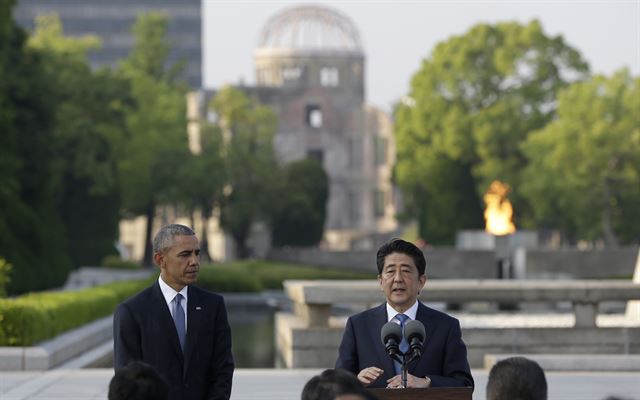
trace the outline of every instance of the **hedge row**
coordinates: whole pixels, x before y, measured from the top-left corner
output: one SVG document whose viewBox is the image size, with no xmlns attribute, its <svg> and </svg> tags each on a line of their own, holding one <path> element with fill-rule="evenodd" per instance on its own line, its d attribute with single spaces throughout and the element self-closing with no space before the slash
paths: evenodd
<svg viewBox="0 0 640 400">
<path fill-rule="evenodd" d="M 56 336 L 61 333 L 88 323 L 112 313 L 120 302 L 148 286 L 150 281 L 148 279 L 125 282 L 118 282 L 77 291 L 32 293 L 11 299 L 0 299 L 0 346 L 29 346 L 33 344 Z"/>
<path fill-rule="evenodd" d="M 77 291 L 33 293 L 10 299 L 0 299 L 0 346 L 29 346 L 35 343 L 52 338 L 61 333 L 108 315 L 114 311 L 117 304 L 148 286 L 157 276 L 153 278 L 126 282 L 118 282 Z M 289 279 L 374 279 L 374 273 L 358 273 L 320 267 L 259 261 L 240 262 L 203 266 L 200 270 L 198 286 L 220 293 L 239 292 L 258 292 L 265 289 L 281 289 L 283 280 Z"/>
<path fill-rule="evenodd" d="M 325 267 L 316 267 L 305 265 L 260 261 L 242 261 L 204 266 L 199 271 L 198 286 L 217 292 L 258 292 L 265 289 L 282 289 L 282 281 L 289 279 L 375 279 L 375 272 L 355 272 Z"/>
</svg>

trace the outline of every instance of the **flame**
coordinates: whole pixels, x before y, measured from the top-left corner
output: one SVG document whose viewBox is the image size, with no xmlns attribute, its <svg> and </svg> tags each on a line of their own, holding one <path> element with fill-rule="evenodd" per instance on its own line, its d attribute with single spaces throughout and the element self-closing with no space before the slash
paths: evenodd
<svg viewBox="0 0 640 400">
<path fill-rule="evenodd" d="M 511 220 L 513 215 L 513 209 L 511 204 L 507 198 L 507 195 L 510 191 L 510 187 L 506 184 L 496 180 L 492 182 L 489 188 L 484 196 L 484 200 L 486 207 L 484 214 L 486 225 L 485 230 L 490 233 L 496 235 L 507 235 L 516 231 L 515 226 Z"/>
</svg>

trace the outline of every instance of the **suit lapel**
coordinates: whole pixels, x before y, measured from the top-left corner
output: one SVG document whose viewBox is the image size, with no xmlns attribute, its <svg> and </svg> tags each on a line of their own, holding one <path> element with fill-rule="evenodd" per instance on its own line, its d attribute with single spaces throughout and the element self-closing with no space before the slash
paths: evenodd
<svg viewBox="0 0 640 400">
<path fill-rule="evenodd" d="M 390 356 L 388 355 L 380 337 L 380 333 L 382 326 L 388 322 L 388 318 L 386 310 L 386 303 L 384 303 L 375 309 L 373 318 L 369 322 L 368 330 L 371 336 L 370 339 L 374 345 L 373 347 L 375 350 L 377 356 L 384 371 L 383 377 L 385 381 L 391 378 L 395 375 L 395 370 L 394 363 Z"/>
<path fill-rule="evenodd" d="M 202 324 L 203 309 L 204 307 L 198 292 L 191 286 L 190 286 L 188 290 L 187 315 L 187 329 L 185 347 L 184 375 L 186 375 L 189 364 L 192 354 L 196 347 L 197 336 Z"/>
<path fill-rule="evenodd" d="M 167 304 L 157 281 L 156 281 L 154 285 L 153 295 L 154 299 L 153 303 L 154 311 L 157 314 L 164 331 L 168 337 L 171 347 L 180 361 L 180 362 L 184 362 L 183 356 L 178 337 L 176 327 Z"/>
<path fill-rule="evenodd" d="M 418 305 L 418 309 L 416 315 L 416 320 L 420 321 L 424 325 L 425 331 L 425 339 L 423 343 L 422 350 L 422 354 L 424 354 L 428 343 L 431 338 L 433 334 L 433 328 L 428 319 L 429 310 L 426 306 L 419 302 Z M 409 366 L 408 372 L 412 374 L 415 370 L 417 366 L 422 361 L 422 357 Z"/>
</svg>

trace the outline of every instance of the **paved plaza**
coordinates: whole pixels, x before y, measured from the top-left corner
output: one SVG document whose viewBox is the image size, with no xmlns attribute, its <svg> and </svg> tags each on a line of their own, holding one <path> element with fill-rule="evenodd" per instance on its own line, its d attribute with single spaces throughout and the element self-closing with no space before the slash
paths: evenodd
<svg viewBox="0 0 640 400">
<path fill-rule="evenodd" d="M 106 400 L 108 384 L 113 374 L 112 369 L 59 369 L 42 372 L 0 372 L 0 400 L 6 400 Z M 547 376 L 549 387 L 549 400 L 602 400 L 613 395 L 626 399 L 640 400 L 640 372 L 619 373 L 599 372 L 580 373 L 574 372 L 549 372 Z M 322 370 L 314 369 L 238 369 L 235 373 L 231 400 L 294 400 L 299 399 L 302 387 L 309 378 Z M 481 369 L 471 370 L 476 382 L 476 391 L 473 396 L 473 400 L 485 400 L 484 389 L 486 385 L 487 371 Z"/>
</svg>

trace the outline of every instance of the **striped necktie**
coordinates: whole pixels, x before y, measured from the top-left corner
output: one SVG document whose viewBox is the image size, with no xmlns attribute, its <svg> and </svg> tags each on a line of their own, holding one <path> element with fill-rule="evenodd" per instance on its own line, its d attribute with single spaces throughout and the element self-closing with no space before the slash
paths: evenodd
<svg viewBox="0 0 640 400">
<path fill-rule="evenodd" d="M 408 351 L 409 345 L 404 335 L 404 329 L 405 323 L 410 319 L 407 315 L 399 313 L 395 317 L 395 319 L 400 322 L 400 325 L 403 331 L 403 336 L 401 342 L 399 346 L 400 351 L 404 353 Z M 394 361 L 395 371 L 398 375 L 401 373 L 401 364 Z"/>
</svg>

